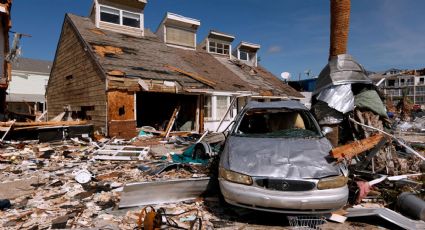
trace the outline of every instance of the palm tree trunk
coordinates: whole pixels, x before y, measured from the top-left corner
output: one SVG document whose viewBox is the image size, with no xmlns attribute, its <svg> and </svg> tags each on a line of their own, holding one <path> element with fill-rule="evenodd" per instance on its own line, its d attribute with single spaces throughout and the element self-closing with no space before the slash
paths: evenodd
<svg viewBox="0 0 425 230">
<path fill-rule="evenodd" d="M 331 16 L 330 42 L 330 49 L 329 58 L 336 56 L 340 54 L 345 54 L 347 50 L 347 44 L 349 31 L 350 11 L 350 0 L 330 0 Z"/>
</svg>

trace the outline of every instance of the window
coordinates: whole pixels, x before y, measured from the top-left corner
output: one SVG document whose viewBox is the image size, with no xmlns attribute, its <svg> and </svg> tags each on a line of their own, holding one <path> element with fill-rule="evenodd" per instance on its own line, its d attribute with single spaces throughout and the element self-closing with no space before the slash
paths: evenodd
<svg viewBox="0 0 425 230">
<path fill-rule="evenodd" d="M 262 137 L 282 137 L 286 138 L 303 137 L 320 137 L 321 134 L 308 111 L 301 111 L 285 109 L 251 109 L 246 112 L 238 126 L 235 134 L 239 136 Z"/>
<path fill-rule="evenodd" d="M 216 96 L 217 104 L 217 115 L 216 120 L 221 120 L 226 113 L 229 106 L 229 97 L 225 96 Z M 229 115 L 227 115 L 225 119 L 225 120 L 229 119 Z"/>
<path fill-rule="evenodd" d="M 210 96 L 205 96 L 204 109 L 204 118 L 207 120 L 212 120 L 212 97 Z"/>
<path fill-rule="evenodd" d="M 106 22 L 117 24 L 120 24 L 120 11 L 115 9 L 110 8 L 101 6 L 100 9 L 100 20 Z"/>
<path fill-rule="evenodd" d="M 228 44 L 226 44 L 215 42 L 210 41 L 209 44 L 209 52 L 221 54 L 229 54 L 229 48 L 230 48 Z"/>
<path fill-rule="evenodd" d="M 388 86 L 392 86 L 391 87 L 395 86 L 395 80 L 388 80 Z"/>
<path fill-rule="evenodd" d="M 140 14 L 134 13 L 129 12 L 121 10 L 103 6 L 100 6 L 100 19 L 101 21 L 115 24 L 127 26 L 136 28 L 140 28 L 141 20 Z"/>
<path fill-rule="evenodd" d="M 248 57 L 248 53 L 244 51 L 240 51 L 240 58 L 238 59 L 248 61 L 249 60 Z"/>
<path fill-rule="evenodd" d="M 132 27 L 139 28 L 140 26 L 140 15 L 123 11 L 123 25 L 124 25 Z"/>
<path fill-rule="evenodd" d="M 420 78 L 419 81 L 420 84 L 424 84 L 424 78 Z"/>
</svg>

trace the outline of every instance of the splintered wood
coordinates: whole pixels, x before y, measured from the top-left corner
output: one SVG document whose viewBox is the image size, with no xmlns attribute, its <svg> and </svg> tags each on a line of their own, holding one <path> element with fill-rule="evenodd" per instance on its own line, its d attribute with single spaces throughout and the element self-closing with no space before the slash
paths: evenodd
<svg viewBox="0 0 425 230">
<path fill-rule="evenodd" d="M 112 46 L 105 46 L 97 45 L 93 45 L 93 48 L 96 53 L 102 57 L 104 57 L 109 54 L 123 54 L 123 50 L 121 48 Z"/>
<path fill-rule="evenodd" d="M 344 159 L 350 159 L 353 157 L 373 148 L 375 146 L 384 138 L 383 134 L 378 134 L 367 138 L 363 139 L 352 143 L 337 147 L 331 150 L 330 155 L 334 158 L 340 161 Z"/>
<path fill-rule="evenodd" d="M 217 84 L 216 83 L 207 79 L 206 78 L 195 73 L 188 72 L 179 68 L 173 66 L 167 65 L 165 65 L 165 67 L 173 71 L 178 72 L 194 79 L 209 86 L 213 87 Z"/>
</svg>

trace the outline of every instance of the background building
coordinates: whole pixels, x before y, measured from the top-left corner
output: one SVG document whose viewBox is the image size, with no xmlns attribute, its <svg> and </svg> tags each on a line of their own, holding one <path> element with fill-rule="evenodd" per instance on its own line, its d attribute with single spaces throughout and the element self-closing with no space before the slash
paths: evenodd
<svg viewBox="0 0 425 230">
<path fill-rule="evenodd" d="M 52 64 L 52 62 L 48 61 L 25 58 L 19 58 L 12 66 L 12 79 L 10 82 L 6 98 L 8 112 L 25 115 L 32 115 L 39 116 L 44 112 L 46 107 L 45 102 L 45 94 L 48 81 Z"/>
</svg>

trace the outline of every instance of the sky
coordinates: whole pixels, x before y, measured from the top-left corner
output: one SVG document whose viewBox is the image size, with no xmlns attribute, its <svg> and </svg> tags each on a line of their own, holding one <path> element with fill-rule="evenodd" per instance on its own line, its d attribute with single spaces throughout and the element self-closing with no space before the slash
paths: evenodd
<svg viewBox="0 0 425 230">
<path fill-rule="evenodd" d="M 329 30 L 330 24 L 329 7 L 329 0 L 216 0 L 212 1 L 202 0 L 148 0 L 145 10 L 145 27 L 155 32 L 166 12 L 171 12 L 201 20 L 201 25 L 197 34 L 198 43 L 202 41 L 211 29 L 235 35 L 234 47 L 241 41 L 245 41 L 260 44 L 261 48 L 259 52 L 260 64 L 278 76 L 283 72 L 291 72 L 291 80 L 297 80 L 300 75 L 302 79 L 307 78 L 305 72 L 311 70 L 310 76 L 318 75 L 327 62 L 329 52 Z M 390 68 L 411 69 L 425 68 L 425 62 L 425 0 L 351 0 L 351 12 L 350 31 L 348 45 L 348 52 L 369 71 L 382 71 Z M 12 31 L 32 35 L 21 40 L 22 56 L 26 57 L 53 61 L 65 13 L 71 13 L 82 16 L 88 16 L 93 0 L 14 0 L 12 8 Z"/>
</svg>

